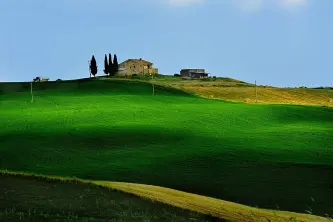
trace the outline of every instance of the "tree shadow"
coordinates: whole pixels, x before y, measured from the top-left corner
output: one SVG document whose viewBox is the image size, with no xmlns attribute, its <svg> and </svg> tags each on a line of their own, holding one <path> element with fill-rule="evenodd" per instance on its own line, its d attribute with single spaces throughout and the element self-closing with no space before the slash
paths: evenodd
<svg viewBox="0 0 333 222">
<path fill-rule="evenodd" d="M 286 123 L 308 122 L 323 123 L 329 123 L 333 124 L 333 109 L 326 107 L 311 106 L 293 105 L 265 105 L 267 108 L 267 112 L 272 114 L 279 122 Z"/>
<path fill-rule="evenodd" d="M 97 80 L 88 78 L 88 79 L 71 80 L 67 81 L 51 82 L 43 82 L 33 83 L 33 91 L 39 93 L 44 92 L 55 91 L 60 93 L 69 92 L 75 92 L 100 93 L 104 94 L 109 93 L 123 94 L 144 95 L 152 95 L 152 87 L 151 83 L 137 81 L 119 80 Z M 2 94 L 6 94 L 18 92 L 25 92 L 30 91 L 30 82 L 22 82 L 20 83 L 1 83 L 0 87 Z M 191 94 L 175 88 L 158 85 L 155 85 L 154 88 L 156 95 L 175 95 L 179 96 L 196 97 Z"/>
</svg>

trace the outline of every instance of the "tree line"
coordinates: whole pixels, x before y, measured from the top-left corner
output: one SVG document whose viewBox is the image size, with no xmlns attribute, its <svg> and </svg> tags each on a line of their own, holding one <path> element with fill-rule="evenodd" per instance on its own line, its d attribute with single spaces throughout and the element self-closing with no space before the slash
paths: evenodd
<svg viewBox="0 0 333 222">
<path fill-rule="evenodd" d="M 103 70 L 106 75 L 113 76 L 118 72 L 119 68 L 119 66 L 117 57 L 116 53 L 113 58 L 112 60 L 112 55 L 110 53 L 108 57 L 107 56 L 105 53 L 104 66 L 104 70 Z M 90 76 L 92 75 L 95 77 L 98 72 L 98 68 L 96 60 L 94 56 L 95 55 L 93 55 L 89 65 L 90 71 Z"/>
</svg>

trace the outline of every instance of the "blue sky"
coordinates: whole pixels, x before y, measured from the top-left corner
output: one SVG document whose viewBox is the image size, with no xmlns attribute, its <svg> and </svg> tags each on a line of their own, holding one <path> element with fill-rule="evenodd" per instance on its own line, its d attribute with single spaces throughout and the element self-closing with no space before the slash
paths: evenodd
<svg viewBox="0 0 333 222">
<path fill-rule="evenodd" d="M 153 62 L 162 74 L 173 74 L 179 72 L 181 68 L 204 68 L 213 75 L 224 77 L 230 77 L 250 82 L 257 80 L 258 84 L 280 86 L 333 86 L 333 0 L 328 0 L 46 0 L 0 0 L 0 81 L 29 81 L 36 76 L 47 76 L 53 79 L 68 79 L 88 77 L 88 61 L 94 53 L 99 66 L 99 74 L 102 74 L 104 53 L 116 53 L 120 62 L 130 58 L 142 58 Z"/>
</svg>

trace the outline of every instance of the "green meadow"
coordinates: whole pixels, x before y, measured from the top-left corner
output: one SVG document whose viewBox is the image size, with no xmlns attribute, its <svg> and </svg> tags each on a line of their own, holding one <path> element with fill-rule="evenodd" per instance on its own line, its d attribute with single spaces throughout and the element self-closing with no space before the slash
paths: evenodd
<svg viewBox="0 0 333 222">
<path fill-rule="evenodd" d="M 15 171 L 93 179 L 156 185 L 208 196 L 266 209 L 277 209 L 325 216 L 325 214 L 333 215 L 333 109 L 323 107 L 288 105 L 245 104 L 200 98 L 169 87 L 155 86 L 155 96 L 153 96 L 151 84 L 137 81 L 121 80 L 83 80 L 77 81 L 34 83 L 34 103 L 31 102 L 29 83 L 0 83 L 0 169 Z"/>
</svg>

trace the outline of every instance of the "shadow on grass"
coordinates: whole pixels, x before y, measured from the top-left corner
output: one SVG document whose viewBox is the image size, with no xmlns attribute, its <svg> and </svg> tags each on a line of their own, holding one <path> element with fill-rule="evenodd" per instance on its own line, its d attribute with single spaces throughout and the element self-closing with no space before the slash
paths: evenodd
<svg viewBox="0 0 333 222">
<path fill-rule="evenodd" d="M 146 220 L 153 221 L 188 221 L 192 219 L 196 221 L 223 221 L 219 219 L 174 207 L 164 204 L 143 199 L 139 197 L 129 194 L 111 190 L 93 185 L 77 183 L 78 184 L 64 183 L 60 181 L 49 181 L 42 179 L 36 179 L 29 177 L 5 175 L 0 175 L 0 192 L 4 195 L 0 199 L 0 221 L 6 221 L 12 219 L 12 221 L 25 221 L 37 221 L 66 219 L 69 221 L 87 220 L 89 219 L 95 221 L 104 220 L 113 221 L 117 220 L 134 221 L 142 221 Z"/>
<path fill-rule="evenodd" d="M 82 93 L 85 92 L 89 93 L 93 92 L 108 93 L 125 94 L 144 95 L 148 95 L 152 94 L 152 87 L 151 83 L 142 82 L 138 81 L 120 80 L 105 80 L 83 79 L 78 80 L 74 80 L 57 82 L 43 82 L 33 83 L 33 91 L 37 92 L 44 91 L 49 92 L 47 91 L 58 92 L 73 92 L 73 91 Z M 0 83 L 0 94 L 7 94 L 17 92 L 30 92 L 30 82 L 23 82 L 19 83 L 13 82 L 15 83 Z M 167 87 L 159 85 L 155 85 L 155 93 L 161 95 L 172 95 L 194 97 L 193 95 L 183 91 L 171 87 Z"/>
<path fill-rule="evenodd" d="M 16 171 L 22 171 L 65 176 L 74 176 L 85 179 L 91 179 L 130 182 L 155 185 L 205 195 L 252 206 L 257 206 L 261 208 L 278 209 L 303 213 L 310 207 L 315 215 L 324 216 L 333 212 L 333 167 L 329 165 L 307 164 L 291 164 L 289 159 L 294 158 L 295 163 L 309 154 L 297 149 L 291 154 L 282 150 L 261 150 L 253 148 L 250 140 L 242 142 L 249 147 L 239 146 L 241 140 L 232 140 L 228 138 L 221 138 L 203 137 L 193 133 L 156 127 L 145 127 L 140 125 L 136 127 L 121 127 L 73 129 L 67 132 L 36 132 L 4 133 L 0 135 L 1 168 Z M 289 160 L 284 163 L 284 159 Z"/>
<path fill-rule="evenodd" d="M 280 122 L 294 123 L 299 122 L 307 122 L 324 123 L 328 123 L 333 124 L 333 109 L 328 107 L 309 106 L 297 105 L 263 105 L 267 107 L 267 112 L 271 112 L 279 121 Z"/>
</svg>

